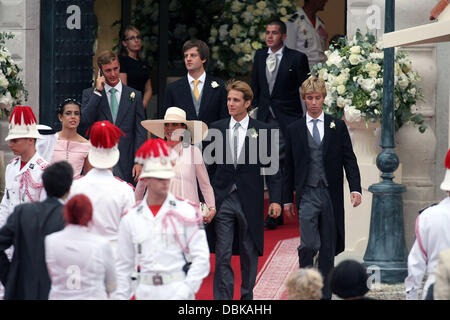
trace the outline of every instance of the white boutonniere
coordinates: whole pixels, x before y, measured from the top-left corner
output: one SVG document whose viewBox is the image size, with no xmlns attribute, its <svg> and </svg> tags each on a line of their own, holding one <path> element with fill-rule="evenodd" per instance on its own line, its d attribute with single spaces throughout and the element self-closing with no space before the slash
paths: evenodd
<svg viewBox="0 0 450 320">
<path fill-rule="evenodd" d="M 135 92 L 131 92 L 129 96 L 129 100 L 133 102 L 135 99 Z"/>
<path fill-rule="evenodd" d="M 256 128 L 252 128 L 252 131 L 250 136 L 255 139 L 258 137 L 258 130 L 257 132 Z"/>
<path fill-rule="evenodd" d="M 337 128 L 336 127 L 334 120 L 330 123 L 330 128 L 333 129 Z"/>
<path fill-rule="evenodd" d="M 214 88 L 215 88 L 219 87 L 219 85 L 216 81 L 212 81 L 211 83 L 211 87 Z"/>
</svg>

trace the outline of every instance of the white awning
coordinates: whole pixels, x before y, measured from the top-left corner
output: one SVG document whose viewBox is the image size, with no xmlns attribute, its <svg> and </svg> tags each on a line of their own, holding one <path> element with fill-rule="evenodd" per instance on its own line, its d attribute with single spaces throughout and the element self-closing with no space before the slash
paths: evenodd
<svg viewBox="0 0 450 320">
<path fill-rule="evenodd" d="M 445 9 L 439 16 L 437 21 L 428 24 L 401 30 L 384 34 L 383 37 L 383 44 L 384 48 L 399 46 L 444 42 L 450 41 L 450 4 Z"/>
</svg>

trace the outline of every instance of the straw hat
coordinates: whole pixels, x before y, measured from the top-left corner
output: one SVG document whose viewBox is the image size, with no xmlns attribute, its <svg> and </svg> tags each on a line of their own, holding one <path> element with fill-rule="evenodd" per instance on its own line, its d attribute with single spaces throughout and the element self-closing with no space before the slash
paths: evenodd
<svg viewBox="0 0 450 320">
<path fill-rule="evenodd" d="M 149 139 L 140 147 L 136 153 L 135 161 L 143 165 L 143 168 L 139 179 L 148 178 L 171 179 L 175 175 L 174 168 L 176 157 L 176 153 L 168 146 L 167 142 L 161 139 Z"/>
<path fill-rule="evenodd" d="M 118 148 L 118 144 L 120 139 L 120 136 L 125 134 L 120 129 L 108 121 L 107 120 L 95 122 L 90 129 L 89 140 L 91 144 L 88 156 L 89 163 L 95 168 L 106 169 L 114 167 L 118 162 L 120 155 Z"/>
<path fill-rule="evenodd" d="M 142 126 L 147 130 L 161 139 L 165 139 L 164 128 L 164 123 L 185 123 L 191 135 L 191 143 L 195 144 L 200 142 L 206 138 L 208 131 L 208 127 L 204 122 L 196 120 L 186 120 L 186 112 L 178 107 L 169 107 L 166 111 L 164 119 L 154 120 L 145 120 L 141 122 Z"/>
<path fill-rule="evenodd" d="M 444 191 L 450 191 L 450 149 L 449 149 L 446 156 L 445 161 L 445 163 L 446 171 L 444 179 L 440 186 L 440 189 Z"/>
<path fill-rule="evenodd" d="M 43 139 L 44 137 L 38 132 L 37 125 L 37 121 L 35 116 L 32 110 L 29 106 L 16 106 L 13 110 L 10 118 L 9 125 L 9 131 L 5 141 L 21 138 L 30 138 Z"/>
</svg>

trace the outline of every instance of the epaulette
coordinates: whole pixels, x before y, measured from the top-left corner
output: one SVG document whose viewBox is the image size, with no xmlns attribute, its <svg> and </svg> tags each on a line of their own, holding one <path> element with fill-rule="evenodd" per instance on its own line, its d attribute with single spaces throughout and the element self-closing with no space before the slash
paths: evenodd
<svg viewBox="0 0 450 320">
<path fill-rule="evenodd" d="M 129 211 L 130 210 L 135 208 L 139 206 L 142 202 L 142 200 L 140 200 L 136 202 L 133 206 L 128 209 L 124 210 L 121 215 L 121 217 L 125 216 Z M 141 208 L 137 210 L 140 214 L 142 211 L 142 206 Z"/>
<path fill-rule="evenodd" d="M 39 157 L 36 161 L 36 163 L 40 166 L 42 170 L 45 170 L 50 164 L 46 161 L 40 158 Z"/>
<path fill-rule="evenodd" d="M 434 203 L 418 211 L 419 215 L 424 211 L 429 208 L 439 204 L 440 203 Z"/>
<path fill-rule="evenodd" d="M 175 196 L 176 199 L 180 201 L 185 201 L 185 199 L 178 196 Z"/>
<path fill-rule="evenodd" d="M 115 176 L 113 177 L 116 178 L 118 180 L 127 184 L 131 187 L 132 187 L 133 191 L 135 191 L 135 187 L 130 183 L 126 181 L 125 181 L 119 177 Z"/>
<path fill-rule="evenodd" d="M 20 158 L 21 157 L 18 157 L 11 159 L 8 164 L 10 164 L 15 161 L 17 162 Z"/>
<path fill-rule="evenodd" d="M 289 19 L 288 21 L 290 22 L 294 22 L 297 18 L 298 17 L 298 13 L 294 13 Z"/>
</svg>

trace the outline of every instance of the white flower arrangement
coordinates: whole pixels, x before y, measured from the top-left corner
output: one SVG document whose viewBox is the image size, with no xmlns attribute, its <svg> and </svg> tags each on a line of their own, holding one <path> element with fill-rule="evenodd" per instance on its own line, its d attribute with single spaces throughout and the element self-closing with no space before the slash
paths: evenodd
<svg viewBox="0 0 450 320">
<path fill-rule="evenodd" d="M 254 139 L 256 139 L 258 136 L 259 135 L 257 130 L 256 128 L 252 128 L 251 134 L 250 136 Z"/>
<path fill-rule="evenodd" d="M 382 121 L 383 73 L 384 55 L 382 46 L 370 32 L 363 36 L 358 29 L 353 39 L 340 38 L 335 44 L 330 44 L 329 50 L 325 52 L 328 59 L 325 63 L 319 63 L 312 68 L 312 73 L 325 80 L 327 93 L 324 103 L 324 111 L 337 118 L 344 118 L 349 122 L 356 122 L 364 118 L 366 122 Z M 418 73 L 412 69 L 412 63 L 403 52 L 397 51 L 395 55 L 395 75 L 394 80 L 395 104 L 394 117 L 396 131 L 405 123 L 409 122 L 419 125 L 419 131 L 423 133 L 426 129 L 422 114 L 417 113 L 416 104 L 418 100 L 423 100 L 423 96 L 417 84 L 421 79 Z"/>
<path fill-rule="evenodd" d="M 135 101 L 135 95 L 136 95 L 134 91 L 132 92 L 131 92 L 129 96 L 129 100 L 133 102 Z"/>
<path fill-rule="evenodd" d="M 253 62 L 253 58 L 256 51 L 264 46 L 266 25 L 273 19 L 280 19 L 286 22 L 290 14 L 296 13 L 296 8 L 295 1 L 284 0 L 278 1 L 273 0 L 271 1 L 249 0 L 245 1 L 231 0 L 225 0 L 223 8 L 220 14 L 213 17 L 210 33 L 209 44 L 212 49 L 211 67 L 228 74 L 228 76 L 244 75 L 248 74 Z"/>
<path fill-rule="evenodd" d="M 211 83 L 211 87 L 215 89 L 215 88 L 219 87 L 219 85 L 216 81 L 212 81 Z"/>
<path fill-rule="evenodd" d="M 5 44 L 6 40 L 10 40 L 14 38 L 14 34 L 2 32 L 0 35 L 0 119 L 8 119 L 13 106 L 20 104 L 23 97 L 27 100 L 28 95 L 23 82 L 19 76 L 20 68 L 13 60 L 10 53 Z"/>
<path fill-rule="evenodd" d="M 335 129 L 336 127 L 335 122 L 336 121 L 332 120 L 329 127 L 332 129 Z"/>
</svg>

